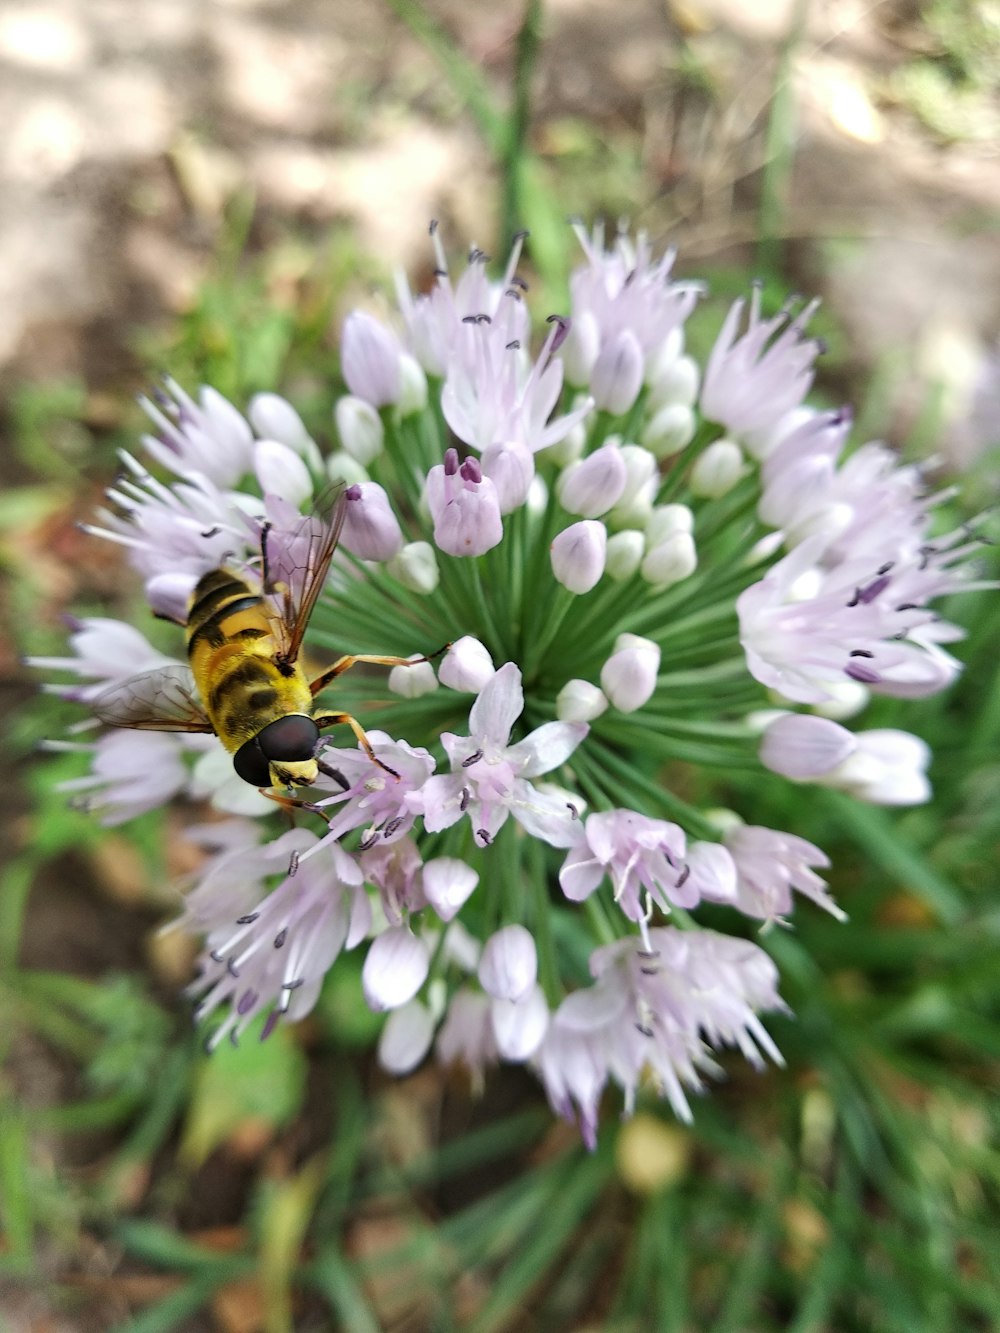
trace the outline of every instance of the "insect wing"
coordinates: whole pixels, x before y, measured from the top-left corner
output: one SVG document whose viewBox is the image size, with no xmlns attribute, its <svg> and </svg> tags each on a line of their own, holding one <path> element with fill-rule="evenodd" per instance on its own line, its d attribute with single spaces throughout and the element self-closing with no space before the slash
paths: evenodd
<svg viewBox="0 0 1000 1333">
<path fill-rule="evenodd" d="M 262 533 L 262 552 L 265 575 L 264 589 L 275 607 L 275 635 L 279 643 L 279 660 L 292 664 L 297 660 L 308 624 L 318 598 L 324 586 L 343 525 L 346 505 L 343 487 L 338 486 L 321 496 L 313 512 L 302 518 L 290 531 L 282 532 L 267 524 Z"/>
<path fill-rule="evenodd" d="M 100 721 L 110 726 L 145 730 L 214 733 L 213 728 L 200 701 L 193 676 L 187 667 L 178 664 L 134 675 L 108 688 L 91 701 L 90 706 Z"/>
</svg>

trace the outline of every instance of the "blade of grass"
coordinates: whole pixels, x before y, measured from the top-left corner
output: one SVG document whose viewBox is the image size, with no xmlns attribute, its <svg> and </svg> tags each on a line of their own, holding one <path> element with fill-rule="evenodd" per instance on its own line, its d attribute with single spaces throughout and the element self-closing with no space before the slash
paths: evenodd
<svg viewBox="0 0 1000 1333">
<path fill-rule="evenodd" d="M 336 1319 L 336 1326 L 357 1333 L 380 1333 L 381 1326 L 347 1260 L 331 1246 L 314 1263 L 309 1273 L 309 1280 L 325 1299 Z"/>
<path fill-rule="evenodd" d="M 157 1304 L 139 1314 L 130 1316 L 126 1321 L 112 1329 L 109 1333 L 169 1333 L 198 1312 L 207 1302 L 220 1282 L 220 1278 L 203 1276 L 186 1284 Z"/>
</svg>

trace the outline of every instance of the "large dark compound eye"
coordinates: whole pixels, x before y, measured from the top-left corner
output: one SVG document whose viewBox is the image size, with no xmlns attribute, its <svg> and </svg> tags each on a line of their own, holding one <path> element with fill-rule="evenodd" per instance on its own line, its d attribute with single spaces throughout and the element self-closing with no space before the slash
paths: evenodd
<svg viewBox="0 0 1000 1333">
<path fill-rule="evenodd" d="M 319 729 L 315 721 L 306 715 L 290 714 L 274 721 L 262 729 L 256 740 L 267 760 L 291 762 L 312 759 L 319 739 Z"/>
<path fill-rule="evenodd" d="M 271 780 L 268 761 L 259 746 L 259 738 L 255 737 L 243 744 L 234 756 L 234 768 L 239 777 L 255 787 L 266 787 L 271 785 Z"/>
</svg>

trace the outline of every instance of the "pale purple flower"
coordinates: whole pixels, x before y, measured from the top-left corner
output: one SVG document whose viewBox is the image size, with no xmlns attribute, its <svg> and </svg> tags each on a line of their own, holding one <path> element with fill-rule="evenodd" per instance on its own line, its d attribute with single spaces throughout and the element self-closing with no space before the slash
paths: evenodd
<svg viewBox="0 0 1000 1333">
<path fill-rule="evenodd" d="M 431 776 L 420 790 L 406 797 L 412 809 L 423 815 L 426 829 L 433 832 L 449 827 L 467 814 L 480 844 L 489 845 L 510 814 L 531 834 L 556 846 L 569 846 L 575 837 L 572 812 L 557 798 L 542 793 L 529 781 L 564 764 L 588 732 L 586 724 L 551 722 L 542 725 L 512 747 L 508 744 L 512 728 L 525 706 L 520 671 L 514 663 L 506 663 L 487 682 L 471 708 L 467 738 L 446 732 L 440 737 L 453 768 L 451 775 Z"/>
<path fill-rule="evenodd" d="M 759 826 L 751 826 L 740 823 L 726 831 L 724 842 L 736 866 L 738 875 L 736 905 L 743 913 L 769 923 L 782 920 L 793 910 L 793 890 L 804 895 L 839 919 L 845 919 L 844 914 L 827 893 L 825 884 L 812 867 L 828 867 L 830 861 L 819 848 L 797 836 Z"/>
<path fill-rule="evenodd" d="M 144 397 L 139 401 L 157 428 L 157 435 L 147 434 L 142 437 L 147 452 L 158 462 L 187 481 L 194 475 L 202 476 L 215 486 L 231 487 L 252 470 L 253 435 L 249 425 L 235 407 L 213 388 L 202 386 L 197 404 L 172 378 L 164 381 L 165 391 L 157 391 L 153 400 Z"/>
<path fill-rule="evenodd" d="M 725 427 L 728 432 L 742 438 L 749 433 L 765 431 L 802 402 L 813 381 L 813 362 L 820 349 L 819 341 L 805 337 L 804 328 L 819 302 L 810 303 L 794 318 L 787 310 L 767 320 L 760 317 L 760 286 L 754 286 L 746 330 L 741 336 L 739 332 L 745 301 L 741 298 L 732 305 L 707 362 L 701 394 L 701 409 L 706 418 Z"/>
<path fill-rule="evenodd" d="M 49 742 L 47 748 L 54 750 L 78 750 L 92 753 L 91 774 L 59 783 L 58 790 L 74 793 L 74 803 L 97 814 L 105 826 L 115 826 L 166 803 L 184 789 L 188 779 L 188 770 L 183 761 L 184 747 L 178 736 L 154 732 L 119 730 L 100 737 L 93 745 L 56 742 Z"/>
<path fill-rule="evenodd" d="M 545 1035 L 550 1018 L 548 1005 L 541 987 L 535 983 L 517 998 L 493 998 L 490 1005 L 490 1016 L 498 1053 L 505 1060 L 521 1063 L 531 1058 L 537 1051 Z"/>
<path fill-rule="evenodd" d="M 479 879 L 478 873 L 464 861 L 451 857 L 438 857 L 427 862 L 423 867 L 422 886 L 425 899 L 442 921 L 449 922 L 453 919 L 477 886 Z"/>
<path fill-rule="evenodd" d="M 534 455 L 527 445 L 517 440 L 493 442 L 484 448 L 481 458 L 482 473 L 494 483 L 502 515 L 508 514 L 521 506 L 527 498 L 535 475 Z"/>
<path fill-rule="evenodd" d="M 481 985 L 495 999 L 513 1001 L 520 1000 L 535 984 L 537 977 L 537 956 L 533 937 L 524 926 L 515 923 L 503 927 L 486 940 L 479 962 L 478 975 Z"/>
<path fill-rule="evenodd" d="M 423 909 L 427 905 L 423 884 L 423 862 L 415 842 L 408 836 L 390 842 L 382 841 L 361 853 L 360 862 L 365 882 L 374 885 L 378 892 L 383 912 L 390 925 L 404 924 L 411 915 Z"/>
<path fill-rule="evenodd" d="M 780 717 L 767 728 L 760 747 L 760 757 L 765 766 L 793 780 L 815 782 L 849 792 L 857 798 L 877 804 L 901 805 L 918 804 L 930 798 L 930 788 L 926 773 L 931 753 L 924 742 L 908 733 L 892 729 L 879 729 L 852 733 L 831 720 L 814 716 L 790 714 Z"/>
<path fill-rule="evenodd" d="M 608 1024 L 581 1031 L 561 1021 L 561 1010 L 557 1009 L 551 1020 L 534 1062 L 554 1113 L 571 1122 L 577 1121 L 585 1145 L 592 1151 L 596 1146 L 599 1102 L 608 1079 L 612 1049 Z"/>
<path fill-rule="evenodd" d="M 327 814 L 329 825 L 324 839 L 337 840 L 356 827 L 364 829 L 362 843 L 365 850 L 379 841 L 391 842 L 405 837 L 412 827 L 415 817 L 407 801 L 408 795 L 420 788 L 434 769 L 434 759 L 424 747 L 411 747 L 406 741 L 397 741 L 381 730 L 370 730 L 367 735 L 374 753 L 396 776 L 375 764 L 364 750 L 326 748 L 321 753 L 321 759 L 339 775 L 339 779 L 323 781 L 323 796 L 316 802 Z M 348 785 L 341 790 L 340 778 Z"/>
<path fill-rule="evenodd" d="M 426 500 L 434 525 L 434 541 L 440 549 L 453 556 L 481 556 L 501 541 L 503 530 L 499 500 L 493 482 L 483 475 L 479 463 L 471 457 L 460 463 L 455 449 L 446 451 L 444 464 L 431 468 L 426 479 Z"/>
<path fill-rule="evenodd" d="M 429 1050 L 434 1036 L 435 1021 L 432 1012 L 418 999 L 413 999 L 389 1013 L 380 1035 L 377 1051 L 379 1063 L 387 1072 L 400 1076 L 407 1074 L 419 1065 Z"/>
<path fill-rule="evenodd" d="M 650 818 L 631 810 L 621 809 L 588 815 L 576 844 L 570 848 L 559 874 L 560 886 L 569 900 L 582 901 L 597 889 L 606 876 L 611 880 L 615 900 L 629 919 L 637 921 L 647 913 L 647 898 L 668 913 L 672 903 L 685 907 L 695 906 L 698 898 L 685 863 L 685 836 L 681 827 L 669 822 Z"/>
<path fill-rule="evenodd" d="M 599 520 L 583 520 L 566 528 L 553 539 L 550 549 L 553 574 L 558 582 L 572 593 L 582 595 L 592 590 L 598 583 L 604 571 L 607 545 L 607 530 Z"/>
<path fill-rule="evenodd" d="M 611 246 L 606 248 L 603 228 L 599 223 L 589 235 L 580 223 L 573 228 L 589 262 L 573 272 L 570 282 L 572 318 L 589 326 L 585 340 L 597 350 L 579 363 L 589 376 L 599 353 L 628 331 L 639 343 L 644 374 L 652 371 L 666 342 L 676 343 L 676 337 L 696 303 L 703 285 L 696 282 L 670 282 L 670 273 L 677 253 L 671 249 L 655 260 L 647 234 L 640 232 L 633 243 L 625 230 L 620 228 Z"/>
<path fill-rule="evenodd" d="M 341 367 L 345 382 L 351 393 L 378 408 L 395 403 L 399 397 L 401 388 L 400 354 L 402 350 L 394 333 L 364 311 L 354 310 L 345 318 L 341 340 Z"/>
<path fill-rule="evenodd" d="M 661 650 L 654 641 L 631 634 L 620 634 L 616 640 L 614 651 L 602 667 L 600 679 L 602 689 L 612 706 L 621 712 L 631 713 L 649 701 L 654 691 L 661 658 Z"/>
<path fill-rule="evenodd" d="M 490 999 L 486 995 L 463 986 L 452 996 L 447 1013 L 437 1034 L 436 1047 L 438 1057 L 443 1064 L 460 1063 L 470 1070 L 474 1084 L 481 1087 L 485 1068 L 495 1063 L 499 1056 L 492 1020 Z"/>
<path fill-rule="evenodd" d="M 45 684 L 43 690 L 77 702 L 87 703 L 113 684 L 140 673 L 179 663 L 156 650 L 139 630 L 123 622 L 103 617 L 89 617 L 74 622 L 69 642 L 73 657 L 28 657 L 25 664 L 37 669 L 71 672 L 93 684 Z"/>
<path fill-rule="evenodd" d="M 286 398 L 271 392 L 259 392 L 251 400 L 248 407 L 248 417 L 259 439 L 277 441 L 293 449 L 298 454 L 311 460 L 315 453 L 315 445 L 297 411 Z"/>
<path fill-rule="evenodd" d="M 269 1012 L 260 1036 L 263 1040 L 283 1016 L 296 1022 L 314 1007 L 324 975 L 350 939 L 354 898 L 363 895 L 360 868 L 339 847 L 331 846 L 303 863 L 293 863 L 292 871 L 250 911 L 238 918 L 226 932 L 214 932 L 201 962 L 201 974 L 190 990 L 202 996 L 195 1013 L 201 1019 L 222 1003 L 230 1004 L 229 1013 L 209 1040 L 212 1048 L 228 1035 L 234 1042 L 259 1013 Z M 307 849 L 314 840 L 306 830 L 296 830 L 296 846 Z"/>
<path fill-rule="evenodd" d="M 414 998 L 427 976 L 430 960 L 427 944 L 406 925 L 389 927 L 376 937 L 369 948 L 362 971 L 362 988 L 369 1007 L 378 1012 L 399 1007 Z"/>
<path fill-rule="evenodd" d="M 398 555 L 403 545 L 402 531 L 384 488 L 374 481 L 348 486 L 344 493 L 345 514 L 341 540 L 344 547 L 359 559 L 373 561 L 386 561 Z"/>
</svg>

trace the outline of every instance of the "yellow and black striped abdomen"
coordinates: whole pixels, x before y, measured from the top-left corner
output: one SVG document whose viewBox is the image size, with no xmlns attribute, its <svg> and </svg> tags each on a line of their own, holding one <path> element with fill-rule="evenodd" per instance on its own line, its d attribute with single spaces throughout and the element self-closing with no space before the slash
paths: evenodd
<svg viewBox="0 0 1000 1333">
<path fill-rule="evenodd" d="M 220 740 L 232 754 L 271 722 L 290 713 L 312 714 L 312 697 L 305 675 L 297 664 L 278 663 L 275 659 L 277 645 L 259 593 L 234 572 L 220 568 L 203 576 L 192 594 L 187 625 L 187 655 L 204 707 Z"/>
</svg>

